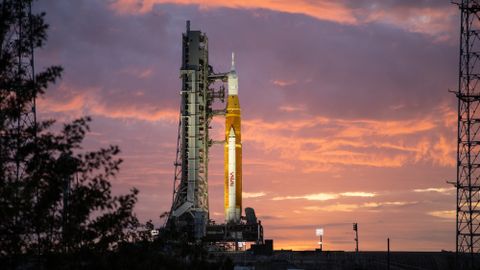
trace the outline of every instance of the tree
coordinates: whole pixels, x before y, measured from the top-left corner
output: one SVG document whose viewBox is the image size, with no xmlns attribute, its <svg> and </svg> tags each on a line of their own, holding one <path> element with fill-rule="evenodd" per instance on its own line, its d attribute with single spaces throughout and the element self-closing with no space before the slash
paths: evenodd
<svg viewBox="0 0 480 270">
<path fill-rule="evenodd" d="M 110 182 L 117 174 L 122 160 L 118 158 L 119 148 L 113 145 L 90 152 L 82 152 L 82 143 L 89 129 L 90 117 L 81 118 L 65 125 L 59 133 L 52 132 L 53 120 L 40 122 L 23 120 L 32 108 L 32 100 L 43 95 L 48 86 L 60 78 L 62 67 L 53 66 L 35 74 L 29 69 L 28 56 L 37 48 L 42 47 L 47 38 L 46 32 L 48 27 L 44 20 L 45 13 L 30 15 L 31 0 L 3 0 L 0 4 L 0 257 L 10 257 L 20 254 L 74 253 L 83 250 L 101 252 L 115 249 L 119 243 L 127 241 L 138 225 L 138 221 L 133 211 L 138 192 L 134 187 L 128 194 L 117 196 L 112 195 Z"/>
</svg>

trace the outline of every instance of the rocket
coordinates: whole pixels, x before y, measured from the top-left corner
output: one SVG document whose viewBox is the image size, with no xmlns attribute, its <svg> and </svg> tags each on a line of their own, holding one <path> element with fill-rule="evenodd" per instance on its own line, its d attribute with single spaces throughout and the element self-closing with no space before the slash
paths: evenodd
<svg viewBox="0 0 480 270">
<path fill-rule="evenodd" d="M 235 68 L 235 62 L 234 53 L 232 53 L 232 64 L 231 69 L 228 75 L 228 95 L 226 108 L 225 127 L 225 150 L 224 154 L 225 162 L 225 188 L 224 186 L 225 217 L 226 223 L 239 223 L 240 221 L 242 205 L 242 155 L 241 132 L 241 122 L 240 107 L 238 95 L 238 79 Z"/>
</svg>

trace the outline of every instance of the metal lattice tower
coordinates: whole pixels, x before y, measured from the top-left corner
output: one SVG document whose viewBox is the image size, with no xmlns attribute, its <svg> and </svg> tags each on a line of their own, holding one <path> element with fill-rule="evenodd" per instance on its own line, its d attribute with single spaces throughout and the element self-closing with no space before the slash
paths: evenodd
<svg viewBox="0 0 480 270">
<path fill-rule="evenodd" d="M 217 80 L 226 81 L 226 74 L 214 74 L 213 70 L 208 61 L 208 37 L 200 31 L 191 31 L 187 20 L 187 29 L 183 36 L 182 66 L 180 72 L 182 81 L 181 100 L 175 167 L 174 186 L 172 207 L 168 218 L 167 225 L 176 227 L 187 233 L 190 239 L 200 239 L 206 235 L 206 226 L 209 222 L 208 187 L 208 171 L 209 151 L 212 141 L 209 136 L 210 123 L 213 116 L 216 112 L 212 108 L 212 103 L 216 97 L 223 101 L 224 91 L 223 85 L 217 92 L 210 88 L 211 84 Z"/>
<path fill-rule="evenodd" d="M 457 178 L 456 182 L 457 192 L 457 216 L 456 239 L 456 254 L 470 254 L 473 262 L 474 255 L 480 252 L 480 82 L 480 0 L 463 0 L 458 4 L 461 12 L 460 52 L 459 75 L 459 88 L 457 93 L 458 101 L 458 128 L 457 163 Z"/>
</svg>

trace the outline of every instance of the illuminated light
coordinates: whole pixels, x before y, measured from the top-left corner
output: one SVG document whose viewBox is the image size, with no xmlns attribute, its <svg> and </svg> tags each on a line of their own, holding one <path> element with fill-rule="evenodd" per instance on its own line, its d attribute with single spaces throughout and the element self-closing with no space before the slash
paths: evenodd
<svg viewBox="0 0 480 270">
<path fill-rule="evenodd" d="M 324 234 L 324 229 L 322 228 L 317 228 L 316 231 L 316 236 L 323 236 Z"/>
</svg>

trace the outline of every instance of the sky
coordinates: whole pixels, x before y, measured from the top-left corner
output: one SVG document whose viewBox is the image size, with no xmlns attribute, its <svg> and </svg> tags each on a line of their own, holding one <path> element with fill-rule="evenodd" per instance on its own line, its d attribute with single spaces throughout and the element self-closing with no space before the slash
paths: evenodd
<svg viewBox="0 0 480 270">
<path fill-rule="evenodd" d="M 141 190 L 135 211 L 142 222 L 151 219 L 158 225 L 163 223 L 158 216 L 171 207 L 180 95 L 181 36 L 187 19 L 191 21 L 191 29 L 204 31 L 209 39 L 210 63 L 216 72 L 229 71 L 231 52 L 235 52 L 242 117 L 244 207 L 253 207 L 264 226 L 265 238 L 274 240 L 274 249 L 312 250 L 318 246 L 314 228 L 324 228 L 324 250 L 355 250 L 352 222 L 358 222 L 360 250 L 385 250 L 387 238 L 391 238 L 391 250 L 428 251 L 455 250 L 455 189 L 445 182 L 456 180 L 456 97 L 447 90 L 455 90 L 458 82 L 459 9 L 448 1 L 428 0 L 309 0 L 205 1 L 183 0 L 39 0 L 33 9 L 46 12 L 46 21 L 50 25 L 47 45 L 35 52 L 36 70 L 52 65 L 61 65 L 65 69 L 62 79 L 48 89 L 36 108 L 41 120 L 56 118 L 59 125 L 85 115 L 94 117 L 84 147 L 85 151 L 116 143 L 121 148 L 122 168 L 112 185 L 115 193 L 125 193 L 133 186 Z M 223 145 L 211 147 L 209 184 L 210 218 L 223 222 Z M 223 118 L 214 118 L 212 138 L 221 141 L 224 133 Z"/>
</svg>

